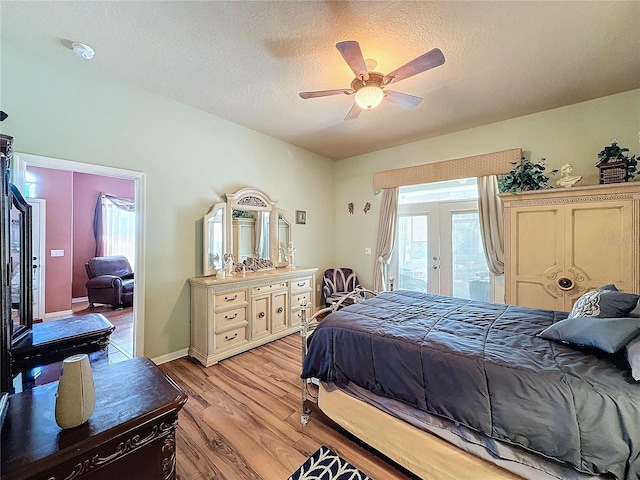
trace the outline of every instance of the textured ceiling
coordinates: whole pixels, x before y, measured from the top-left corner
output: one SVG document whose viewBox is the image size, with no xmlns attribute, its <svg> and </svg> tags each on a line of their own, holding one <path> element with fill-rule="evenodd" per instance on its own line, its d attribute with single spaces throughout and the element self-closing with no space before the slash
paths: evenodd
<svg viewBox="0 0 640 480">
<path fill-rule="evenodd" d="M 112 76 L 333 159 L 338 159 L 624 91 L 640 88 L 640 1 L 481 2 L 445 1 L 428 2 L 206 1 L 112 1 L 46 2 L 1 0 L 0 5 L 2 39 L 10 39 L 53 59 L 71 56 L 70 40 L 90 44 L 97 51 L 91 65 L 97 73 Z M 417 109 L 408 111 L 386 102 L 371 112 L 363 112 L 357 120 L 343 121 L 354 99 L 344 95 L 304 100 L 298 96 L 298 91 L 347 88 L 354 76 L 334 45 L 343 40 L 358 40 L 365 58 L 376 59 L 378 72 L 387 73 L 436 46 L 444 52 L 446 64 L 393 85 L 393 89 L 425 98 Z"/>
</svg>

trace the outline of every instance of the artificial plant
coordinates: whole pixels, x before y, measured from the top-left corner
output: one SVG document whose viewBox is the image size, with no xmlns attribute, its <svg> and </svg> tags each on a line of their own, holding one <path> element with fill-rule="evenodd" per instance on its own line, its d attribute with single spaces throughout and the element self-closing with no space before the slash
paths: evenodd
<svg viewBox="0 0 640 480">
<path fill-rule="evenodd" d="M 498 179 L 498 184 L 500 192 L 511 192 L 513 193 L 522 191 L 535 190 L 550 188 L 548 184 L 549 178 L 545 173 L 546 167 L 545 162 L 545 158 L 541 158 L 540 161 L 535 163 L 522 156 L 520 162 L 511 162 L 514 167 L 509 173 Z M 559 171 L 555 169 L 548 173 L 554 174 Z"/>
</svg>

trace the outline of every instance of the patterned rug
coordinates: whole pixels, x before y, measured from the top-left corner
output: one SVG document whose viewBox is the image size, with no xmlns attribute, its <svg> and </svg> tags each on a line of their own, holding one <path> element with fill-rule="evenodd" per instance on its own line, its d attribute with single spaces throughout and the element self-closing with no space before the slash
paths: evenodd
<svg viewBox="0 0 640 480">
<path fill-rule="evenodd" d="M 311 456 L 310 456 L 300 468 L 290 476 L 288 480 L 374 480 L 365 474 L 338 455 L 326 446 L 322 446 Z"/>
</svg>

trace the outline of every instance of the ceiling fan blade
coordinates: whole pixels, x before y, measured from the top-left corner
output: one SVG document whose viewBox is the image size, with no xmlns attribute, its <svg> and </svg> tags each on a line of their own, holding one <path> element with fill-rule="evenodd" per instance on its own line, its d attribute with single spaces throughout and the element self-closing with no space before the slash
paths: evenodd
<svg viewBox="0 0 640 480">
<path fill-rule="evenodd" d="M 344 41 L 336 44 L 336 46 L 351 69 L 358 79 L 368 80 L 369 76 L 366 64 L 359 45 L 357 41 Z"/>
<path fill-rule="evenodd" d="M 385 97 L 389 102 L 408 110 L 414 109 L 416 107 L 424 100 L 420 97 L 415 96 L 399 92 L 385 90 Z"/>
<path fill-rule="evenodd" d="M 345 121 L 355 119 L 359 116 L 362 110 L 355 102 L 352 107 L 347 114 L 344 119 Z"/>
<path fill-rule="evenodd" d="M 385 76 L 382 83 L 383 86 L 392 82 L 396 83 L 401 80 L 415 75 L 444 64 L 445 60 L 443 53 L 437 48 L 435 48 L 430 51 L 418 57 L 393 71 Z"/>
<path fill-rule="evenodd" d="M 350 89 L 334 89 L 332 90 L 314 91 L 304 92 L 300 92 L 299 94 L 301 98 L 305 99 L 321 97 L 334 95 L 343 94 L 349 95 L 355 93 Z"/>
</svg>

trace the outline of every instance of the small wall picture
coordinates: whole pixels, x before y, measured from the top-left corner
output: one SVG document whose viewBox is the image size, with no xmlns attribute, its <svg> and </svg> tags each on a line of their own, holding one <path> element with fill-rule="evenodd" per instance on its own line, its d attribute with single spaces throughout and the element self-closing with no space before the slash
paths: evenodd
<svg viewBox="0 0 640 480">
<path fill-rule="evenodd" d="M 306 224 L 306 211 L 298 210 L 296 210 L 296 224 Z"/>
</svg>

